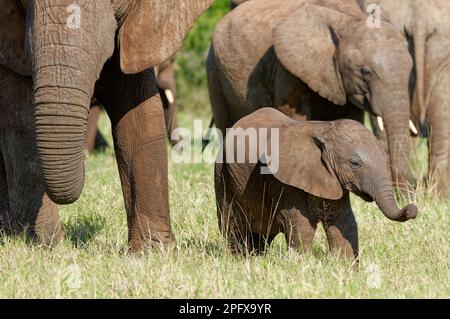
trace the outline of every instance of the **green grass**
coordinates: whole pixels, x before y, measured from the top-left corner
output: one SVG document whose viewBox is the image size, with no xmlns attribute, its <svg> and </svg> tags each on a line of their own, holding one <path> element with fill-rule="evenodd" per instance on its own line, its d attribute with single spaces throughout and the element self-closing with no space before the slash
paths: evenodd
<svg viewBox="0 0 450 319">
<path fill-rule="evenodd" d="M 175 251 L 128 255 L 127 250 L 125 214 L 118 175 L 112 149 L 105 153 L 92 156 L 87 162 L 86 185 L 82 197 L 73 205 L 60 207 L 65 234 L 63 242 L 53 249 L 31 245 L 23 238 L 5 238 L 0 246 L 0 297 L 91 298 L 143 298 L 190 297 L 195 298 L 226 297 L 249 298 L 360 298 L 450 297 L 449 270 L 450 253 L 449 249 L 450 201 L 438 201 L 422 190 L 416 199 L 421 212 L 416 220 L 402 224 L 388 221 L 374 204 L 367 204 L 356 198 L 352 199 L 359 227 L 361 256 L 360 270 L 356 272 L 351 264 L 331 256 L 323 230 L 319 229 L 311 255 L 301 255 L 287 250 L 282 236 L 278 237 L 265 256 L 244 258 L 231 255 L 219 233 L 216 219 L 212 164 L 170 164 L 170 200 L 174 231 L 177 237 L 177 245 Z M 193 113 L 183 113 L 180 119 L 181 125 L 189 127 L 197 116 Z M 420 146 L 414 163 L 421 163 L 425 158 L 424 144 Z M 101 119 L 102 132 L 108 133 L 109 127 L 104 114 Z M 208 115 L 201 115 L 206 125 Z M 422 170 L 421 165 L 416 165 L 416 170 Z"/>
<path fill-rule="evenodd" d="M 64 231 L 64 240 L 53 249 L 32 245 L 24 238 L 0 238 L 0 298 L 163 298 L 170 297 L 209 298 L 220 297 L 255 298 L 426 298 L 439 297 L 450 298 L 450 251 L 449 247 L 450 201 L 439 201 L 420 183 L 416 202 L 420 210 L 418 219 L 403 224 L 391 222 L 385 218 L 374 204 L 367 204 L 357 198 L 351 198 L 358 223 L 361 255 L 359 271 L 355 271 L 352 265 L 331 255 L 322 228 L 318 231 L 311 254 L 303 255 L 288 251 L 281 235 L 277 238 L 265 256 L 244 258 L 231 255 L 219 233 L 216 219 L 212 164 L 170 164 L 170 201 L 174 232 L 177 238 L 177 246 L 173 251 L 131 255 L 127 253 L 127 228 L 121 189 L 112 148 L 105 153 L 92 156 L 87 160 L 85 189 L 80 199 L 75 204 L 60 208 Z M 200 20 L 186 41 L 182 52 L 177 57 L 177 82 L 181 114 L 179 120 L 180 126 L 192 128 L 194 119 L 203 119 L 205 129 L 210 117 L 205 78 L 204 61 L 214 25 L 227 10 L 228 0 L 217 0 L 214 5 Z M 418 146 L 413 162 L 414 171 L 421 181 L 426 174 L 426 145 L 423 140 Z M 103 113 L 100 126 L 111 144 L 110 127 Z"/>
</svg>

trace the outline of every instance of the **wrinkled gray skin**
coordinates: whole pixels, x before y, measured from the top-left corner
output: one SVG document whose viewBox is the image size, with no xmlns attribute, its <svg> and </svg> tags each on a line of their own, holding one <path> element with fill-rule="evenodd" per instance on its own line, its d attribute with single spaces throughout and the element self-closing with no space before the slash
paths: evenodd
<svg viewBox="0 0 450 319">
<path fill-rule="evenodd" d="M 0 65 L 24 77 L 31 76 L 33 88 L 32 93 L 24 103 L 28 105 L 31 97 L 34 105 L 34 117 L 35 135 L 39 166 L 48 196 L 57 204 L 70 204 L 78 199 L 84 186 L 84 156 L 89 107 L 93 97 L 105 108 L 111 121 L 115 150 L 127 214 L 129 247 L 132 252 L 148 246 L 163 247 L 173 244 L 175 240 L 171 227 L 168 197 L 167 155 L 164 116 L 153 67 L 169 59 L 181 46 L 185 35 L 191 28 L 196 18 L 208 8 L 213 0 L 186 0 L 180 6 L 181 0 L 92 0 L 80 1 L 78 7 L 70 0 L 44 0 L 26 1 L 0 0 Z M 19 88 L 10 88 L 7 98 L 20 100 L 16 93 Z"/>
<path fill-rule="evenodd" d="M 412 102 L 411 117 L 418 128 L 427 122 L 429 131 L 429 182 L 432 187 L 436 187 L 437 192 L 444 197 L 448 196 L 448 192 L 450 176 L 450 61 L 450 1 L 444 0 L 357 0 L 363 9 L 373 3 L 380 5 L 383 18 L 392 22 L 410 43 L 410 52 L 415 62 L 415 71 L 412 75 L 414 82 L 414 97 Z"/>
<path fill-rule="evenodd" d="M 228 14 L 217 26 L 207 62 L 207 66 L 210 97 L 216 126 L 223 131 L 245 116 L 262 106 L 273 106 L 295 119 L 326 120 L 349 118 L 362 122 L 364 109 L 383 118 L 388 136 L 391 172 L 396 186 L 403 191 L 412 189 L 413 179 L 409 164 L 411 147 L 408 128 L 410 99 L 409 94 L 409 79 L 412 67 L 412 60 L 408 52 L 408 44 L 392 25 L 383 22 L 381 30 L 367 28 L 367 15 L 351 0 L 286 0 L 281 4 L 275 0 L 260 0 L 243 3 Z"/>
<path fill-rule="evenodd" d="M 225 140 L 223 155 L 219 157 L 215 167 L 215 184 L 219 225 L 221 231 L 234 251 L 245 252 L 251 249 L 261 253 L 278 233 L 284 233 L 288 246 L 301 251 L 310 250 L 317 225 L 320 221 L 324 226 L 331 249 L 336 253 L 351 258 L 358 257 L 358 238 L 356 221 L 349 201 L 349 192 L 353 192 L 367 201 L 375 201 L 384 215 L 391 220 L 403 222 L 416 217 L 417 207 L 410 204 L 400 210 L 395 200 L 385 152 L 373 134 L 358 122 L 347 120 L 320 122 L 295 121 L 273 108 L 262 108 L 238 121 L 233 128 L 240 128 L 245 130 L 262 128 L 269 129 L 267 135 L 258 134 L 260 139 L 251 144 L 247 143 L 241 148 L 235 138 L 238 134 L 228 133 Z M 272 158 L 271 164 L 276 162 L 274 154 L 279 154 L 278 159 L 279 164 L 269 168 L 270 174 L 261 174 L 262 163 L 250 160 L 250 151 L 265 143 L 269 146 L 268 157 L 260 153 L 260 157 Z M 244 161 L 224 161 L 233 151 L 235 155 L 245 151 L 246 156 Z M 274 128 L 279 130 L 277 135 L 272 132 Z M 246 137 L 242 133 L 241 141 Z"/>
</svg>

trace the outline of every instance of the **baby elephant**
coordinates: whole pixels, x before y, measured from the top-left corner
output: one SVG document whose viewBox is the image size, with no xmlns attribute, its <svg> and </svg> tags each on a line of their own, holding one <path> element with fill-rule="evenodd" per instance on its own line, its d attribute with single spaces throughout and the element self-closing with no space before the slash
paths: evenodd
<svg viewBox="0 0 450 319">
<path fill-rule="evenodd" d="M 324 225 L 330 247 L 335 254 L 353 258 L 358 258 L 357 226 L 349 198 L 350 191 L 369 202 L 374 200 L 385 216 L 392 220 L 402 222 L 415 218 L 418 212 L 417 206 L 410 204 L 400 210 L 395 200 L 385 152 L 375 137 L 360 123 L 350 120 L 341 120 L 330 122 L 298 122 L 271 108 L 263 108 L 240 120 L 234 125 L 233 130 L 228 130 L 222 150 L 219 154 L 215 168 L 215 185 L 219 228 L 234 252 L 246 253 L 252 251 L 260 254 L 279 232 L 284 233 L 288 246 L 301 251 L 310 251 L 318 222 Z"/>
</svg>

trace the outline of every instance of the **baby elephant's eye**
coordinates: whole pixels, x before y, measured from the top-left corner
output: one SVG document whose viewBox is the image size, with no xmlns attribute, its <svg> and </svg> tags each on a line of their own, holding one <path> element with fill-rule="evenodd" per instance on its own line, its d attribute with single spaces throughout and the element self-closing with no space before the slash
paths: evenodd
<svg viewBox="0 0 450 319">
<path fill-rule="evenodd" d="M 362 76 L 366 78 L 370 78 L 372 75 L 372 70 L 368 67 L 361 67 L 360 71 Z"/>
<path fill-rule="evenodd" d="M 360 159 L 355 157 L 350 160 L 350 164 L 351 168 L 355 170 L 360 168 L 362 165 L 362 163 Z"/>
</svg>

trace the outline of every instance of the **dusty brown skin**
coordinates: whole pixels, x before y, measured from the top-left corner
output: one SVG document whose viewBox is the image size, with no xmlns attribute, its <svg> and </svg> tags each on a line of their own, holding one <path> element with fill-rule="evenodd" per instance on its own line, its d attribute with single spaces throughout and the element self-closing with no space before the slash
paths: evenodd
<svg viewBox="0 0 450 319">
<path fill-rule="evenodd" d="M 409 115 L 409 79 L 412 67 L 412 59 L 408 52 L 408 44 L 391 24 L 383 23 L 380 29 L 367 28 L 367 16 L 353 0 L 288 0 L 281 2 L 274 0 L 246 1 L 228 14 L 217 26 L 207 63 L 210 98 L 216 125 L 223 131 L 245 116 L 262 106 L 271 106 L 296 119 L 327 120 L 346 118 L 362 121 L 364 110 L 380 115 L 384 121 L 388 137 L 391 170 L 396 186 L 403 190 L 411 190 L 414 182 L 409 165 L 411 146 L 408 127 Z"/>
<path fill-rule="evenodd" d="M 416 206 L 410 204 L 400 210 L 395 201 L 385 153 L 378 141 L 370 132 L 359 123 L 352 120 L 343 120 L 328 122 L 313 122 L 295 121 L 273 108 L 262 108 L 237 122 L 233 128 L 279 128 L 279 170 L 270 169 L 273 174 L 260 174 L 261 162 L 255 164 L 249 163 L 249 144 L 245 145 L 246 157 L 244 163 L 215 163 L 215 184 L 218 216 L 220 229 L 234 251 L 243 252 L 253 251 L 262 252 L 278 233 L 284 233 L 289 247 L 302 251 L 310 250 L 318 222 L 324 225 L 330 246 L 335 253 L 352 258 L 358 257 L 358 244 L 357 227 L 349 199 L 349 192 L 353 192 L 368 202 L 374 200 L 385 216 L 392 220 L 402 222 L 416 217 L 418 211 Z M 234 135 L 227 134 L 224 145 L 234 139 Z M 236 153 L 236 144 L 231 142 L 231 149 Z M 273 135 L 269 135 L 267 141 L 268 145 Z M 229 149 L 225 148 L 223 159 Z"/>
<path fill-rule="evenodd" d="M 119 0 L 90 0 L 80 3 L 81 28 L 69 28 L 67 22 L 69 16 L 68 9 L 73 0 L 48 0 L 22 1 L 4 0 L 0 0 L 0 7 L 9 9 L 0 13 L 1 22 L 7 21 L 7 27 L 0 29 L 0 64 L 20 74 L 32 76 L 37 153 L 48 196 L 58 204 L 70 204 L 79 198 L 84 182 L 84 155 L 89 108 L 92 98 L 96 98 L 105 108 L 111 120 L 114 142 L 128 220 L 130 250 L 138 250 L 145 244 L 161 247 L 174 242 L 170 221 L 167 184 L 167 152 L 165 142 L 164 114 L 153 68 L 170 58 L 181 47 L 183 38 L 192 26 L 195 20 L 211 4 L 210 0 L 187 0 L 182 7 L 179 0 L 139 0 L 135 1 Z M 25 45 L 17 45 L 17 37 L 25 39 L 25 29 L 29 30 L 27 39 L 21 42 Z M 5 94 L 13 98 L 16 92 L 12 89 Z M 31 53 L 27 57 L 24 47 Z"/>
<path fill-rule="evenodd" d="M 364 10 L 371 3 L 375 3 L 380 5 L 383 12 L 382 17 L 392 22 L 410 43 L 410 52 L 414 59 L 416 67 L 412 76 L 414 83 L 411 118 L 418 128 L 426 122 L 429 130 L 429 162 L 430 174 L 429 183 L 435 187 L 441 196 L 448 196 L 450 173 L 450 58 L 450 1 L 444 0 L 399 0 L 395 1 L 383 0 L 357 0 Z"/>
</svg>

